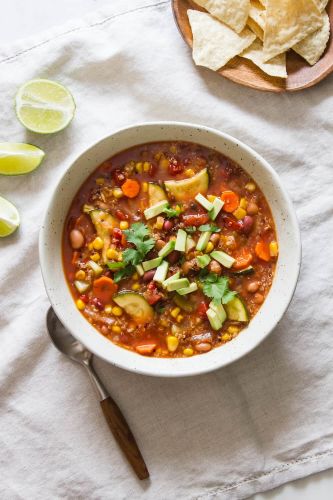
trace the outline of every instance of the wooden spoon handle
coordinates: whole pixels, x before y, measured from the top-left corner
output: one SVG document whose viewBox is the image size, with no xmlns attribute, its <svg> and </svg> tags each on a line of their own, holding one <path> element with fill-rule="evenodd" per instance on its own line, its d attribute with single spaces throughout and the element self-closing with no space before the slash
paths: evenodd
<svg viewBox="0 0 333 500">
<path fill-rule="evenodd" d="M 100 402 L 101 407 L 109 427 L 119 445 L 140 480 L 149 478 L 149 473 L 143 458 L 133 435 L 122 413 L 117 405 L 110 396 Z"/>
</svg>

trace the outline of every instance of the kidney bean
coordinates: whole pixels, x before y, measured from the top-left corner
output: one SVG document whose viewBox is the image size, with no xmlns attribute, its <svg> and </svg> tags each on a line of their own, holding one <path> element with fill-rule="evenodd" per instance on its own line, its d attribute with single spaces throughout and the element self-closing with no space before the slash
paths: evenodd
<svg viewBox="0 0 333 500">
<path fill-rule="evenodd" d="M 168 260 L 170 264 L 175 264 L 179 259 L 180 255 L 178 251 L 172 251 L 168 256 Z"/>
<path fill-rule="evenodd" d="M 253 202 L 249 202 L 247 208 L 247 213 L 250 215 L 256 215 L 258 212 L 258 206 L 257 204 Z"/>
<path fill-rule="evenodd" d="M 153 278 L 155 274 L 155 271 L 157 270 L 152 270 L 145 272 L 142 279 L 143 279 L 144 282 L 150 282 Z"/>
<path fill-rule="evenodd" d="M 116 185 L 121 185 L 125 182 L 126 178 L 122 171 L 119 169 L 117 169 L 112 172 L 112 177 Z"/>
<path fill-rule="evenodd" d="M 163 228 L 165 231 L 169 231 L 173 228 L 173 224 L 170 220 L 166 220 L 164 223 Z"/>
<path fill-rule="evenodd" d="M 221 275 L 222 273 L 222 269 L 221 265 L 217 262 L 215 261 L 211 261 L 208 266 L 208 268 L 209 272 L 214 273 L 218 275 Z"/>
<path fill-rule="evenodd" d="M 155 246 L 155 247 L 158 251 L 162 249 L 166 244 L 167 243 L 163 240 L 160 239 L 156 241 Z"/>
<path fill-rule="evenodd" d="M 84 237 L 82 233 L 77 229 L 73 229 L 70 233 L 70 239 L 71 245 L 73 249 L 77 249 L 81 248 L 84 244 Z"/>
<path fill-rule="evenodd" d="M 112 233 L 114 238 L 118 240 L 121 240 L 123 235 L 122 230 L 121 230 L 118 228 L 114 228 Z"/>
<path fill-rule="evenodd" d="M 254 222 L 254 220 L 252 216 L 246 215 L 242 220 L 242 232 L 246 234 L 248 234 L 251 232 Z"/>
<path fill-rule="evenodd" d="M 96 297 L 94 297 L 91 301 L 92 304 L 99 310 L 103 310 L 104 308 L 104 307 L 101 301 Z"/>
<path fill-rule="evenodd" d="M 188 261 L 187 261 L 183 263 L 182 268 L 182 272 L 186 275 L 197 266 L 195 265 L 197 264 L 195 259 L 193 259 Z"/>
<path fill-rule="evenodd" d="M 247 286 L 247 291 L 251 293 L 256 293 L 258 290 L 260 285 L 258 281 L 252 281 L 254 282 L 250 282 Z"/>
<path fill-rule="evenodd" d="M 201 342 L 201 343 L 195 345 L 195 347 L 196 351 L 201 352 L 207 352 L 211 350 L 212 349 L 212 345 L 209 343 L 205 342 Z"/>
</svg>

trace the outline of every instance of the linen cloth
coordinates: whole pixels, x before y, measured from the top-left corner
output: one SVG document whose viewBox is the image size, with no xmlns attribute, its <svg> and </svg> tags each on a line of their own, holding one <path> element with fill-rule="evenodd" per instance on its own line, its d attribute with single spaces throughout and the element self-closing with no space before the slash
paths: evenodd
<svg viewBox="0 0 333 500">
<path fill-rule="evenodd" d="M 22 216 L 21 229 L 11 237 L 1 240 L 0 377 L 1 424 L 0 429 L 0 498 L 4 500 L 25 499 L 212 499 L 240 499 L 333 466 L 332 420 L 333 349 L 332 334 L 333 223 L 332 116 L 332 76 L 315 88 L 300 93 L 279 95 L 262 93 L 241 87 L 193 64 L 190 51 L 181 38 L 174 23 L 169 1 L 146 0 L 112 1 L 108 10 L 90 15 L 84 20 L 0 49 L 0 83 L 1 141 L 29 142 L 40 146 L 48 153 L 43 165 L 31 175 L 0 179 L 0 194 L 15 203 Z M 141 448 L 151 474 L 151 481 L 139 482 L 116 445 L 104 420 L 85 372 L 55 350 L 46 334 L 45 315 L 49 306 L 39 270 L 37 246 L 39 227 L 55 185 L 71 161 L 91 143 L 121 127 L 142 121 L 163 120 L 188 121 L 211 126 L 238 137 L 265 157 L 279 173 L 295 204 L 303 235 L 303 263 L 299 285 L 289 310 L 272 335 L 248 356 L 228 367 L 207 375 L 184 379 L 158 379 L 128 373 L 96 359 L 95 365 L 107 387 L 124 412 Z M 64 132 L 52 136 L 40 136 L 25 131 L 14 117 L 13 98 L 19 85 L 34 77 L 50 78 L 67 85 L 75 97 L 77 108 L 75 119 Z"/>
</svg>

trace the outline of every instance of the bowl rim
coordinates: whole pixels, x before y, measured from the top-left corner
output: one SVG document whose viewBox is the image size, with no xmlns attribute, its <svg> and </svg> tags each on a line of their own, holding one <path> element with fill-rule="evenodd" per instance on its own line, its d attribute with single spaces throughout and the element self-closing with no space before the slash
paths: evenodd
<svg viewBox="0 0 333 500">
<path fill-rule="evenodd" d="M 52 192 L 39 234 L 39 259 L 42 277 L 47 295 L 54 310 L 57 315 L 74 337 L 87 346 L 92 353 L 109 363 L 120 368 L 143 375 L 171 378 L 194 376 L 208 373 L 229 365 L 250 353 L 270 335 L 279 323 L 287 310 L 294 294 L 298 281 L 301 265 L 302 256 L 301 233 L 295 210 L 291 200 L 278 175 L 271 165 L 251 147 L 231 135 L 211 127 L 188 122 L 172 121 L 146 121 L 132 124 L 115 130 L 92 143 L 72 159 L 68 163 Z M 120 362 L 116 359 L 112 359 L 107 355 L 95 351 L 88 337 L 85 343 L 83 336 L 75 331 L 75 327 L 66 323 L 65 314 L 57 305 L 53 298 L 48 282 L 46 267 L 46 252 L 45 238 L 51 209 L 60 187 L 73 167 L 78 161 L 113 137 L 136 129 L 141 129 L 146 127 L 177 127 L 192 130 L 199 130 L 226 140 L 244 151 L 261 164 L 270 175 L 275 188 L 279 188 L 284 198 L 286 212 L 290 221 L 294 238 L 296 268 L 294 274 L 294 281 L 289 287 L 288 293 L 284 298 L 284 302 L 279 314 L 275 316 L 270 326 L 259 338 L 248 343 L 246 348 L 239 349 L 239 352 L 220 362 L 205 366 L 205 363 L 198 363 L 195 369 L 177 371 L 173 368 L 172 370 L 159 372 L 155 367 L 139 368 L 127 363 Z M 135 356 L 146 359 L 148 365 L 150 360 L 173 360 L 179 363 L 184 360 L 196 358 L 201 360 L 202 356 L 197 356 L 190 358 L 150 358 L 134 353 Z M 97 166 L 76 186 L 76 192 Z M 121 152 L 139 143 L 130 144 L 118 152 Z M 67 287 L 69 287 L 62 268 L 62 276 Z M 204 359 L 211 353 L 217 349 L 214 349 L 204 355 Z M 132 355 L 133 353 L 121 347 L 116 346 Z M 108 342 L 112 342 L 104 337 L 96 330 L 98 334 Z M 147 144 L 149 141 L 144 141 L 140 144 Z M 75 310 L 75 304 L 73 299 L 72 303 Z M 84 318 L 85 322 L 89 325 L 88 321 Z M 82 317 L 81 312 L 76 312 Z M 193 143 L 199 143 L 195 139 Z"/>
</svg>

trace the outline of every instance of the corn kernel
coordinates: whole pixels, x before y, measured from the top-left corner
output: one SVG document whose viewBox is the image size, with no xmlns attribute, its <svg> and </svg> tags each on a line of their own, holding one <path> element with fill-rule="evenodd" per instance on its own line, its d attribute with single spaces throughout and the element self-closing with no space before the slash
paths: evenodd
<svg viewBox="0 0 333 500">
<path fill-rule="evenodd" d="M 121 221 L 119 225 L 120 229 L 123 230 L 124 230 L 128 229 L 129 225 L 127 221 Z"/>
<path fill-rule="evenodd" d="M 118 255 L 119 255 L 117 251 L 115 249 L 111 248 L 109 248 L 106 253 L 107 258 L 111 260 L 112 258 L 112 260 L 116 260 L 118 259 Z"/>
<path fill-rule="evenodd" d="M 250 182 L 249 184 L 248 182 L 245 186 L 245 189 L 250 192 L 254 192 L 256 189 L 256 185 L 254 183 Z"/>
<path fill-rule="evenodd" d="M 164 225 L 164 221 L 165 221 L 163 217 L 159 216 L 158 216 L 156 220 L 156 222 L 154 226 L 156 229 L 161 230 L 162 230 Z"/>
<path fill-rule="evenodd" d="M 183 353 L 184 355 L 189 357 L 193 355 L 194 353 L 193 349 L 191 348 L 185 348 L 183 351 Z"/>
<path fill-rule="evenodd" d="M 205 253 L 209 253 L 212 252 L 214 248 L 214 244 L 210 241 L 209 241 L 206 247 L 205 252 Z"/>
<path fill-rule="evenodd" d="M 186 169 L 185 171 L 185 175 L 188 177 L 192 177 L 196 174 L 195 173 L 193 169 Z"/>
<path fill-rule="evenodd" d="M 215 201 L 214 200 L 218 197 L 215 195 L 210 194 L 206 196 L 208 197 L 207 198 L 211 203 Z"/>
<path fill-rule="evenodd" d="M 169 322 L 164 318 L 163 317 L 160 321 L 160 325 L 166 327 L 170 326 L 169 325 Z"/>
<path fill-rule="evenodd" d="M 148 184 L 147 182 L 143 182 L 142 185 L 142 192 L 146 193 L 148 190 Z"/>
<path fill-rule="evenodd" d="M 116 306 L 112 308 L 112 314 L 116 316 L 121 316 L 123 314 L 123 310 L 118 306 Z"/>
<path fill-rule="evenodd" d="M 88 248 L 90 252 L 91 251 L 94 249 L 93 244 L 92 242 L 88 244 Z"/>
<path fill-rule="evenodd" d="M 176 154 L 177 153 L 177 149 L 176 145 L 172 144 L 174 145 L 171 145 L 169 149 L 172 154 Z"/>
<path fill-rule="evenodd" d="M 239 205 L 241 208 L 246 210 L 248 203 L 247 199 L 243 197 L 244 198 L 241 198 Z"/>
<path fill-rule="evenodd" d="M 97 178 L 96 180 L 96 184 L 99 185 L 104 185 L 105 183 L 105 179 L 101 177 L 102 178 Z"/>
<path fill-rule="evenodd" d="M 163 153 L 161 152 L 157 152 L 156 154 L 155 152 L 154 159 L 158 161 L 159 161 Z"/>
<path fill-rule="evenodd" d="M 119 199 L 123 197 L 124 195 L 121 189 L 119 188 L 114 188 L 113 191 L 113 196 L 117 199 Z"/>
<path fill-rule="evenodd" d="M 108 304 L 106 306 L 105 304 L 104 310 L 106 314 L 111 314 L 112 312 L 112 305 Z"/>
<path fill-rule="evenodd" d="M 231 340 L 232 336 L 228 333 L 224 333 L 226 334 L 223 334 L 221 338 L 222 338 L 222 340 L 226 342 L 227 341 Z"/>
<path fill-rule="evenodd" d="M 122 262 L 123 258 L 123 256 L 122 252 L 119 252 L 118 255 L 117 260 L 118 262 Z"/>
<path fill-rule="evenodd" d="M 121 333 L 121 328 L 117 325 L 113 325 L 111 329 L 113 333 Z"/>
<path fill-rule="evenodd" d="M 184 318 L 184 316 L 180 314 L 179 313 L 176 319 L 178 323 L 182 322 L 182 321 Z"/>
<path fill-rule="evenodd" d="M 138 281 L 139 280 L 139 276 L 137 272 L 132 275 L 132 279 L 135 281 Z"/>
<path fill-rule="evenodd" d="M 180 308 L 178 307 L 177 307 L 173 309 L 170 313 L 173 318 L 176 318 L 180 312 Z"/>
<path fill-rule="evenodd" d="M 80 299 L 79 298 L 76 302 L 76 305 L 79 310 L 84 310 L 85 308 L 85 303 Z"/>
<path fill-rule="evenodd" d="M 239 328 L 235 326 L 229 326 L 228 329 L 228 333 L 232 334 L 233 335 L 239 333 Z"/>
<path fill-rule="evenodd" d="M 163 169 L 167 169 L 169 165 L 169 160 L 167 158 L 163 157 L 162 157 L 159 162 L 159 166 Z"/>
<path fill-rule="evenodd" d="M 91 260 L 94 260 L 92 261 L 97 262 L 100 258 L 100 254 L 97 252 L 95 253 L 90 256 Z"/>
<path fill-rule="evenodd" d="M 140 288 L 140 284 L 138 283 L 134 283 L 131 288 L 133 288 L 131 289 L 135 291 L 138 290 Z"/>
<path fill-rule="evenodd" d="M 78 280 L 84 280 L 86 277 L 86 273 L 82 270 L 80 270 L 76 272 L 75 277 Z"/>
<path fill-rule="evenodd" d="M 243 219 L 245 217 L 247 212 L 243 208 L 239 207 L 233 212 L 233 215 L 239 220 Z"/>
<path fill-rule="evenodd" d="M 166 338 L 167 347 L 169 351 L 170 352 L 174 352 L 177 350 L 179 343 L 179 341 L 177 337 L 168 335 Z"/>
<path fill-rule="evenodd" d="M 145 172 L 149 172 L 151 166 L 150 162 L 145 161 L 143 165 L 143 171 Z"/>
<path fill-rule="evenodd" d="M 96 250 L 101 250 L 103 248 L 104 244 L 103 240 L 101 239 L 103 238 L 97 237 L 96 237 L 93 242 L 93 248 Z"/>
<path fill-rule="evenodd" d="M 276 241 L 271 241 L 269 245 L 270 256 L 273 257 L 277 257 L 278 255 L 278 245 Z"/>
<path fill-rule="evenodd" d="M 143 169 L 143 166 L 142 162 L 137 162 L 135 166 L 135 168 L 138 173 L 142 173 Z"/>
</svg>

